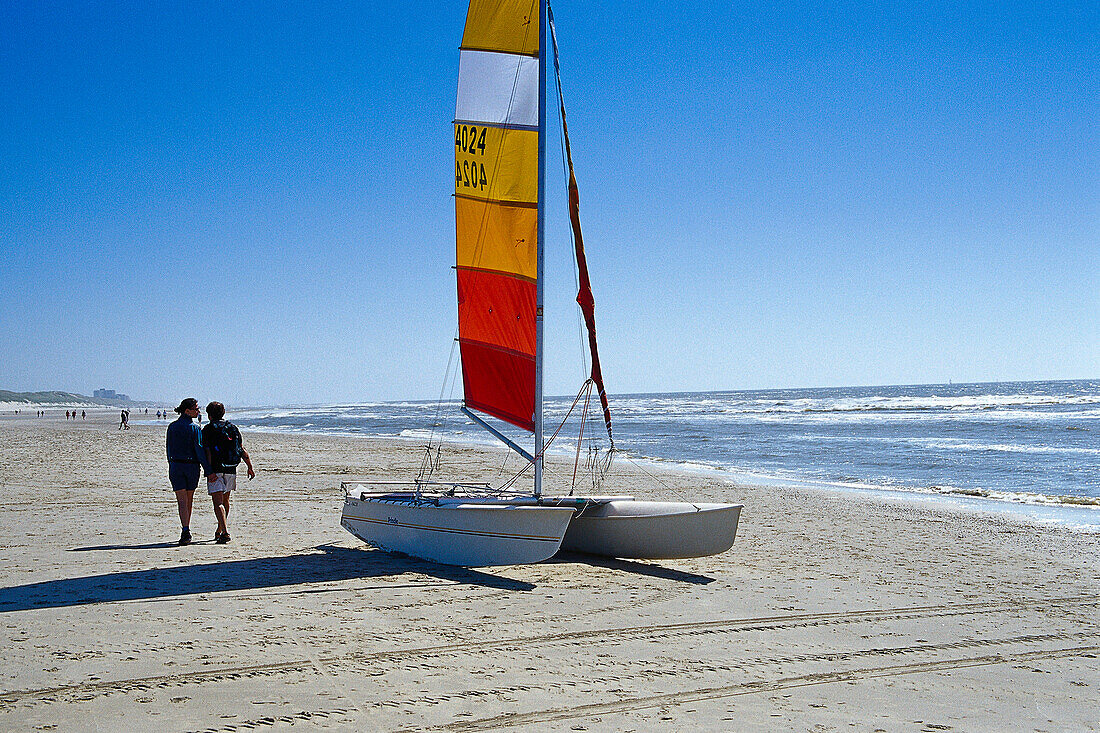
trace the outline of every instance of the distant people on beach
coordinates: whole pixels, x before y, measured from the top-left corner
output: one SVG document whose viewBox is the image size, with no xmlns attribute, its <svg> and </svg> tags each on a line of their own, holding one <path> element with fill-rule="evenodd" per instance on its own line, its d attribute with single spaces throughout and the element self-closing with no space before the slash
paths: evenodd
<svg viewBox="0 0 1100 733">
<path fill-rule="evenodd" d="M 85 410 L 81 410 L 81 419 L 84 420 L 86 419 L 86 412 Z"/>
<path fill-rule="evenodd" d="M 129 429 L 128 420 L 129 411 L 125 409 L 121 410 L 119 430 Z"/>
<path fill-rule="evenodd" d="M 207 404 L 206 411 L 210 421 L 201 431 L 203 445 L 209 462 L 215 472 L 215 480 L 208 484 L 208 492 L 211 497 L 218 526 L 215 535 L 215 542 L 222 544 L 230 542 L 227 524 L 230 507 L 230 494 L 235 489 L 237 467 L 243 460 L 247 467 L 248 480 L 255 478 L 255 472 L 248 453 L 243 447 L 243 441 L 239 429 L 232 423 L 224 419 L 225 409 L 222 403 L 214 401 Z"/>
<path fill-rule="evenodd" d="M 201 469 L 210 484 L 217 479 L 202 443 L 201 429 L 191 421 L 199 415 L 198 401 L 194 398 L 185 398 L 175 410 L 180 417 L 168 425 L 166 433 L 166 452 L 169 468 L 169 481 L 175 494 L 181 527 L 181 535 L 177 545 L 183 546 L 190 544 L 192 540 L 189 524 L 192 512 L 194 492 L 198 485 Z"/>
</svg>

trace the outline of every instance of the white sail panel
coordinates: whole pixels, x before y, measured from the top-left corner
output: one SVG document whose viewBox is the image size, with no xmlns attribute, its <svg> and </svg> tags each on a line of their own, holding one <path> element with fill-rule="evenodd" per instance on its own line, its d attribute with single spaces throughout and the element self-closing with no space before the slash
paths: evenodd
<svg viewBox="0 0 1100 733">
<path fill-rule="evenodd" d="M 455 119 L 459 121 L 477 122 L 500 125 L 538 126 L 538 59 L 514 54 L 466 50 L 460 53 L 460 68 Z"/>
</svg>

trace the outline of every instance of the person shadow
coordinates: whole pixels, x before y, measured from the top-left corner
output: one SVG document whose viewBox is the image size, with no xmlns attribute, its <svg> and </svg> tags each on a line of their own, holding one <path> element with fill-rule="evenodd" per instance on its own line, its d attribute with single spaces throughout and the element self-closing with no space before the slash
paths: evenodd
<svg viewBox="0 0 1100 733">
<path fill-rule="evenodd" d="M 173 541 L 163 541 L 163 542 L 127 545 L 123 544 L 104 545 L 72 548 L 68 549 L 71 552 L 107 551 L 110 550 L 143 550 L 169 548 L 178 546 L 178 543 Z M 213 542 L 196 541 L 191 544 L 209 544 Z"/>
<path fill-rule="evenodd" d="M 436 564 L 406 556 L 373 550 L 320 545 L 312 551 L 280 556 L 220 561 L 209 563 L 107 573 L 89 576 L 57 579 L 0 588 L 0 614 L 33 609 L 70 607 L 109 602 L 161 599 L 214 592 L 271 589 L 295 585 L 418 574 L 454 583 L 521 592 L 533 590 L 536 586 L 529 582 L 511 579 L 473 569 Z M 71 548 L 75 552 L 175 547 L 175 543 L 152 543 L 143 545 L 111 545 Z M 416 581 L 411 587 L 425 584 Z"/>
</svg>

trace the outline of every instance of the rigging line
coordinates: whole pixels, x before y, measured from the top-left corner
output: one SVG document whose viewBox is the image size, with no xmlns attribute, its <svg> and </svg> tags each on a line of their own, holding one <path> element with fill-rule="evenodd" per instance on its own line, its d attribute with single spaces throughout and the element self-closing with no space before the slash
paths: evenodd
<svg viewBox="0 0 1100 733">
<path fill-rule="evenodd" d="M 589 407 L 591 392 L 592 381 L 588 380 L 585 384 L 585 400 L 583 409 L 581 415 L 580 427 L 578 436 L 573 473 L 569 495 L 573 495 L 576 484 L 576 478 L 579 462 L 580 452 L 583 440 L 584 429 Z"/>
<path fill-rule="evenodd" d="M 570 149 L 563 93 L 560 80 L 560 68 L 555 28 L 552 11 L 548 0 L 546 7 L 553 46 L 555 70 L 558 81 L 557 87 L 566 159 L 569 170 L 569 181 L 568 188 L 570 220 L 575 242 L 574 248 L 580 285 L 576 300 L 582 311 L 587 329 L 591 356 L 591 378 L 595 381 L 602 409 L 607 434 L 612 448 L 614 447 L 610 409 L 598 354 L 594 309 L 595 303 L 591 288 L 590 279 L 584 251 L 579 214 L 579 194 Z"/>
<path fill-rule="evenodd" d="M 663 481 L 658 477 L 646 469 L 640 462 L 628 455 L 624 458 L 647 476 L 652 479 L 666 489 L 671 490 L 673 488 Z"/>
<path fill-rule="evenodd" d="M 517 493 L 524 496 L 529 496 L 529 492 L 517 492 L 508 490 L 512 485 L 521 478 L 532 468 L 533 464 L 527 462 L 521 469 L 498 488 L 493 491 L 499 494 Z M 556 477 L 563 475 L 554 464 L 549 464 L 544 467 L 545 474 Z"/>
<path fill-rule="evenodd" d="M 560 158 L 563 180 L 567 192 L 569 187 L 569 176 L 564 125 L 565 121 L 561 113 L 564 109 L 563 92 L 561 85 L 560 68 L 558 58 L 556 34 L 553 22 L 553 14 L 548 1 L 547 10 L 552 39 L 555 74 L 555 88 L 559 102 L 559 128 L 561 132 L 559 139 Z M 581 375 L 582 379 L 587 378 L 590 372 L 583 316 L 579 310 L 576 312 L 577 333 L 582 370 Z M 575 235 L 571 226 L 569 231 L 571 256 L 574 262 L 573 274 L 575 292 L 580 292 L 579 265 L 576 256 Z M 567 198 L 566 218 L 569 218 Z"/>
<path fill-rule="evenodd" d="M 581 396 L 592 380 L 586 380 L 585 384 L 581 388 L 563 419 L 555 431 L 545 443 L 540 453 L 544 454 L 564 427 L 567 421 L 580 400 Z"/>
<path fill-rule="evenodd" d="M 431 427 L 425 459 L 417 476 L 417 480 L 429 478 L 434 470 L 431 459 L 431 450 L 437 434 L 437 427 L 441 426 L 442 409 L 444 400 L 444 394 L 447 390 L 448 379 L 451 383 L 451 395 L 453 395 L 454 383 L 454 376 L 458 369 L 452 370 L 458 336 L 458 330 L 456 325 L 455 335 L 453 339 L 445 372 Z M 442 431 L 438 431 L 440 447 L 442 443 Z M 428 471 L 426 477 L 424 476 L 425 464 L 427 464 Z"/>
<path fill-rule="evenodd" d="M 559 425 L 549 439 L 545 441 L 544 445 L 537 455 L 545 455 L 546 450 L 550 447 L 567 422 L 573 411 L 575 409 L 586 389 L 590 391 L 593 381 L 589 378 L 579 391 L 572 404 Z M 511 485 L 530 468 L 535 464 L 527 463 L 519 472 L 501 486 L 501 491 Z"/>
<path fill-rule="evenodd" d="M 590 371 L 586 346 L 585 326 L 582 313 L 575 310 L 579 351 L 581 358 L 581 379 L 587 378 Z M 569 177 L 564 127 L 564 120 L 561 116 L 559 106 L 559 129 L 562 133 L 559 137 L 560 162 L 563 182 L 567 191 L 569 186 Z M 569 230 L 571 256 L 574 262 L 572 273 L 574 277 L 574 291 L 578 293 L 580 288 L 579 271 L 579 265 L 576 258 L 575 235 L 571 226 Z M 555 73 L 555 87 L 559 101 L 562 105 L 563 93 L 561 87 L 560 73 Z M 554 38 L 554 52 L 555 70 L 558 70 L 556 38 Z M 567 199 L 566 216 L 567 221 L 569 217 Z M 548 14 L 552 17 L 548 7 Z"/>
<path fill-rule="evenodd" d="M 520 470 L 509 479 L 503 483 L 501 485 L 498 491 L 503 492 L 507 491 L 509 487 L 510 487 L 529 470 L 533 467 L 534 463 L 527 462 L 522 466 Z"/>
</svg>

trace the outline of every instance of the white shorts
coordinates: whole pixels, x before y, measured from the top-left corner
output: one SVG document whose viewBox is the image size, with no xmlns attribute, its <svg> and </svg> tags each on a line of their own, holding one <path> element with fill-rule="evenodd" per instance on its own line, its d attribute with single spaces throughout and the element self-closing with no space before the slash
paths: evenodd
<svg viewBox="0 0 1100 733">
<path fill-rule="evenodd" d="M 215 473 L 216 481 L 207 483 L 209 494 L 234 491 L 236 483 L 236 473 Z"/>
</svg>

